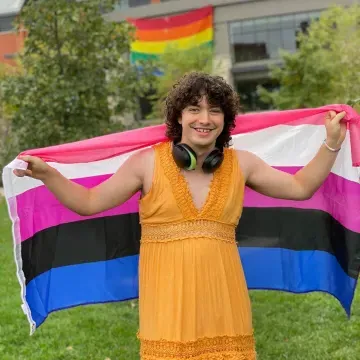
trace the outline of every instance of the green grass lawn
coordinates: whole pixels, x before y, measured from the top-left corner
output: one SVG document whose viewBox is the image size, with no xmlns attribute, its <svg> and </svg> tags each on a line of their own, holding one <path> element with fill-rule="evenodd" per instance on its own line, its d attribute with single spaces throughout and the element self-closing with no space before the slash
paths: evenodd
<svg viewBox="0 0 360 360">
<path fill-rule="evenodd" d="M 132 360 L 139 359 L 136 335 L 138 321 L 137 308 L 133 308 L 130 303 L 84 306 L 51 314 L 47 320 L 30 338 L 28 322 L 20 307 L 20 289 L 15 273 L 15 264 L 13 258 L 13 248 L 9 221 L 5 203 L 0 201 L 0 360 L 110 360 Z M 360 360 L 360 291 L 357 291 L 350 322 L 339 304 L 332 296 L 324 294 L 293 295 L 284 293 L 259 291 L 251 293 L 253 305 L 254 323 L 259 360 L 278 360 L 283 359 L 300 360 Z"/>
</svg>

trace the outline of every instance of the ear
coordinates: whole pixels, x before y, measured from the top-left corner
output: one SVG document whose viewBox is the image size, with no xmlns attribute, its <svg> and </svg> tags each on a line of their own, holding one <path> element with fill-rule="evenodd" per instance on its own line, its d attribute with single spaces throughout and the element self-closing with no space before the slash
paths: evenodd
<svg viewBox="0 0 360 360">
<path fill-rule="evenodd" d="M 178 123 L 181 124 L 182 124 L 182 118 L 180 116 L 178 119 Z"/>
</svg>

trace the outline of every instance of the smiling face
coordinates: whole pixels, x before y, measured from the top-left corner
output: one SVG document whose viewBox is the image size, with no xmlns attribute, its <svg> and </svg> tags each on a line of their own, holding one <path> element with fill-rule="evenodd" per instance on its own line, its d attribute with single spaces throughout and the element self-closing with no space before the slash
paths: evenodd
<svg viewBox="0 0 360 360">
<path fill-rule="evenodd" d="M 182 76 L 173 86 L 167 95 L 164 102 L 164 111 L 166 130 L 166 137 L 174 143 L 184 142 L 194 149 L 198 156 L 212 150 L 216 146 L 221 151 L 225 148 L 230 146 L 232 130 L 235 128 L 236 116 L 239 110 L 239 97 L 237 93 L 222 77 L 199 72 L 191 72 Z"/>
<path fill-rule="evenodd" d="M 182 135 L 181 142 L 186 144 L 193 148 L 196 151 L 212 150 L 215 146 L 216 140 L 222 132 L 224 128 L 224 114 L 220 107 L 209 104 L 206 96 L 203 96 L 197 104 L 188 105 L 182 112 L 179 122 L 182 127 Z"/>
</svg>

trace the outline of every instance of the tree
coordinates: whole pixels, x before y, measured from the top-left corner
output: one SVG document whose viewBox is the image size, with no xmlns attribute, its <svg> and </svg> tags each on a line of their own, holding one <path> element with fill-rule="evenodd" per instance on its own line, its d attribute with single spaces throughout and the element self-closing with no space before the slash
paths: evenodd
<svg viewBox="0 0 360 360">
<path fill-rule="evenodd" d="M 21 70 L 21 67 L 14 68 L 6 65 L 0 64 L 0 174 L 2 171 L 5 162 L 6 164 L 13 154 L 13 149 L 17 149 L 16 138 L 12 135 L 11 119 L 14 113 L 14 109 L 9 106 L 4 100 L 4 96 L 3 89 L 1 85 L 3 81 L 11 76 L 17 76 Z M 2 186 L 2 178 L 0 178 L 0 186 Z"/>
<path fill-rule="evenodd" d="M 146 90 L 147 82 L 129 62 L 128 54 L 135 30 L 126 21 L 120 24 L 106 21 L 103 15 L 112 11 L 115 0 L 88 0 L 84 1 L 70 0 L 29 0 L 21 13 L 16 23 L 17 31 L 24 27 L 28 33 L 23 50 L 19 57 L 23 71 L 16 76 L 8 77 L 2 84 L 4 101 L 15 110 L 11 126 L 18 140 L 19 150 L 56 144 L 94 137 L 122 129 L 120 122 L 114 121 L 118 116 L 134 110 L 137 104 L 134 100 Z"/>
<path fill-rule="evenodd" d="M 349 7 L 334 6 L 323 12 L 318 20 L 311 23 L 307 32 L 298 34 L 299 50 L 295 53 L 282 52 L 283 66 L 272 68 L 271 77 L 280 84 L 279 90 L 272 92 L 267 91 L 263 88 L 259 88 L 260 95 L 262 100 L 273 105 L 279 109 L 315 107 L 333 103 L 346 103 L 350 100 L 360 96 L 360 85 L 358 72 L 360 67 L 360 6 L 356 4 Z"/>
<path fill-rule="evenodd" d="M 156 67 L 161 75 L 152 80 L 152 95 L 148 97 L 152 101 L 153 111 L 148 117 L 152 119 L 154 118 L 162 121 L 162 115 L 163 103 L 167 94 L 177 80 L 185 74 L 192 71 L 200 71 L 208 73 L 215 73 L 220 72 L 221 62 L 215 62 L 213 56 L 213 49 L 210 47 L 200 47 L 202 46 L 183 51 L 179 50 L 174 47 L 167 47 L 164 53 L 160 56 L 158 60 L 152 63 L 152 67 Z"/>
</svg>

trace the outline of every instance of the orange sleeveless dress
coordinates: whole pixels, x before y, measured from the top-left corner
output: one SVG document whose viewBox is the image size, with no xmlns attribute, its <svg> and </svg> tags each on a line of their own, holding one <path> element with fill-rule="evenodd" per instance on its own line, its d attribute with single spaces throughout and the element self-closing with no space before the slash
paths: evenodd
<svg viewBox="0 0 360 360">
<path fill-rule="evenodd" d="M 140 343 L 140 360 L 256 360 L 255 343 L 253 335 L 251 307 L 248 291 L 235 239 L 235 229 L 242 212 L 243 197 L 245 185 L 234 150 L 226 148 L 223 164 L 214 173 L 207 199 L 200 211 L 195 207 L 186 180 L 173 160 L 170 141 L 155 146 L 155 166 L 152 186 L 149 192 L 140 200 L 139 211 L 142 230 L 139 264 L 139 312 L 140 320 L 138 336 Z"/>
</svg>

